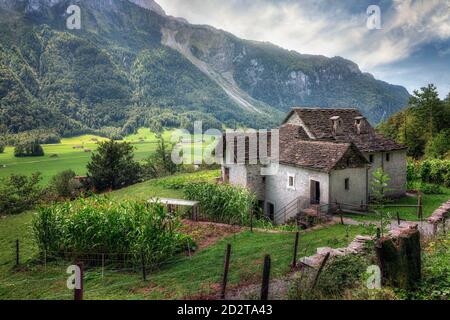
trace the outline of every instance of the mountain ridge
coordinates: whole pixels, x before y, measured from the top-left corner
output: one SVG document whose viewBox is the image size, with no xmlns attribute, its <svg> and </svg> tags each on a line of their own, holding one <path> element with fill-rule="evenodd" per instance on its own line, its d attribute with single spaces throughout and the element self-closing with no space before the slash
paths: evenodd
<svg viewBox="0 0 450 320">
<path fill-rule="evenodd" d="M 405 88 L 374 79 L 372 75 L 361 72 L 356 64 L 343 58 L 306 55 L 267 43 L 241 39 L 225 31 L 202 25 L 193 25 L 181 18 L 169 17 L 154 0 L 80 0 L 76 1 L 58 0 L 0 0 L 0 12 L 3 20 L 0 24 L 0 112 L 0 122 L 13 132 L 45 127 L 48 119 L 57 119 L 61 124 L 54 130 L 68 134 L 85 130 L 106 128 L 118 132 L 127 132 L 142 124 L 179 125 L 188 126 L 192 120 L 204 120 L 210 127 L 222 124 L 229 126 L 242 125 L 256 128 L 274 126 L 292 106 L 357 107 L 374 123 L 406 105 L 409 95 Z M 66 8 L 73 3 L 82 8 L 82 30 L 65 30 Z M 24 117 L 13 109 L 26 111 Z M 18 94 L 6 94 L 9 89 Z M 27 124 L 16 124 L 23 121 Z"/>
</svg>

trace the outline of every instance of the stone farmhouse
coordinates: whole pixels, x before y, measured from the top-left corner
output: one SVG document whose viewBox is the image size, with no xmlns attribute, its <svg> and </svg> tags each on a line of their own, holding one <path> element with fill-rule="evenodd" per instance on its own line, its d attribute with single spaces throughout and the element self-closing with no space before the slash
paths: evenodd
<svg viewBox="0 0 450 320">
<path fill-rule="evenodd" d="M 279 166 L 276 174 L 263 176 L 260 169 L 266 165 L 249 160 L 250 141 L 235 138 L 235 153 L 244 147 L 245 153 L 244 161 L 225 161 L 222 167 L 222 181 L 247 188 L 256 194 L 260 205 L 266 216 L 277 223 L 282 223 L 298 215 L 302 210 L 329 211 L 332 205 L 338 203 L 349 208 L 364 208 L 370 200 L 372 173 L 380 167 L 390 176 L 391 180 L 389 184 L 390 196 L 399 197 L 405 194 L 406 180 L 406 147 L 378 134 L 357 109 L 293 108 L 279 128 Z M 270 150 L 271 135 L 267 134 L 268 146 Z M 224 149 L 225 157 L 230 156 L 230 150 Z"/>
</svg>

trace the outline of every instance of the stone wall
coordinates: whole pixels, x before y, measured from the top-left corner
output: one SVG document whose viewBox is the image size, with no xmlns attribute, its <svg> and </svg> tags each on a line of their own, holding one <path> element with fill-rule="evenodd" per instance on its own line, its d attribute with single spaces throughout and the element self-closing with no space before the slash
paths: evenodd
<svg viewBox="0 0 450 320">
<path fill-rule="evenodd" d="M 359 205 L 362 203 L 367 205 L 367 172 L 366 168 L 350 168 L 352 169 L 337 170 L 333 170 L 330 174 L 330 202 L 337 202 L 349 204 Z M 349 178 L 349 190 L 345 190 L 345 179 Z"/>
<path fill-rule="evenodd" d="M 388 188 L 394 189 L 387 193 L 389 196 L 396 197 L 404 196 L 406 192 L 407 163 L 406 154 L 406 150 L 401 150 L 397 151 L 384 152 L 372 153 L 365 153 L 366 158 L 369 159 L 371 154 L 373 157 L 373 161 L 370 165 L 369 172 L 369 195 L 371 192 L 370 183 L 374 171 L 381 167 L 388 174 L 391 179 Z M 386 154 L 389 154 L 389 162 L 386 158 Z"/>
<path fill-rule="evenodd" d="M 275 208 L 275 213 L 294 200 L 300 197 L 306 202 L 310 202 L 310 187 L 311 179 L 320 182 L 321 203 L 329 203 L 329 176 L 327 173 L 301 168 L 292 167 L 280 164 L 278 174 L 273 176 L 266 176 L 266 190 L 265 194 L 266 204 L 266 209 L 268 202 L 273 204 Z M 288 188 L 288 179 L 289 175 L 294 176 L 294 188 Z M 274 221 L 278 223 L 285 221 Z M 288 219 L 291 217 L 285 217 Z"/>
</svg>

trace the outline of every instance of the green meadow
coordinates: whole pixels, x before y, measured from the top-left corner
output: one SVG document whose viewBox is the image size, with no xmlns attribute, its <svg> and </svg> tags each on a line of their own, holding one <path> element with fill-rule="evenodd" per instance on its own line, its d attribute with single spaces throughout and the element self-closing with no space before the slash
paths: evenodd
<svg viewBox="0 0 450 320">
<path fill-rule="evenodd" d="M 14 147 L 9 146 L 5 148 L 5 152 L 0 155 L 0 178 L 8 176 L 11 174 L 21 174 L 30 175 L 35 172 L 39 171 L 42 175 L 42 183 L 46 184 L 53 176 L 62 171 L 70 169 L 74 171 L 77 175 L 86 175 L 86 165 L 90 161 L 91 155 L 97 148 L 99 141 L 108 140 L 99 136 L 89 135 L 82 136 L 67 138 L 63 138 L 59 144 L 55 144 L 43 145 L 45 155 L 41 157 L 36 157 L 18 158 L 14 157 Z M 141 161 L 149 157 L 157 149 L 157 139 L 156 135 L 145 128 L 140 128 L 136 134 L 125 136 L 124 141 L 131 143 L 135 148 L 135 160 Z M 166 130 L 163 134 L 165 141 L 169 142 L 173 131 Z"/>
</svg>

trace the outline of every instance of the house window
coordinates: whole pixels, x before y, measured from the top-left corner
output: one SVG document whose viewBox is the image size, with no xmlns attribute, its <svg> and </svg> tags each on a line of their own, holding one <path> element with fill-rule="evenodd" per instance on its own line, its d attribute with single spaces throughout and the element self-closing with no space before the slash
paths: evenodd
<svg viewBox="0 0 450 320">
<path fill-rule="evenodd" d="M 370 155 L 369 156 L 369 162 L 372 163 L 374 162 L 374 155 L 372 154 Z"/>
<path fill-rule="evenodd" d="M 386 161 L 389 162 L 390 160 L 390 153 L 386 153 Z"/>
<path fill-rule="evenodd" d="M 289 174 L 288 177 L 288 186 L 287 184 L 288 189 L 295 189 L 295 175 L 291 174 Z"/>
<path fill-rule="evenodd" d="M 347 178 L 345 180 L 345 190 L 349 190 L 350 188 L 350 180 L 351 179 Z"/>
</svg>

